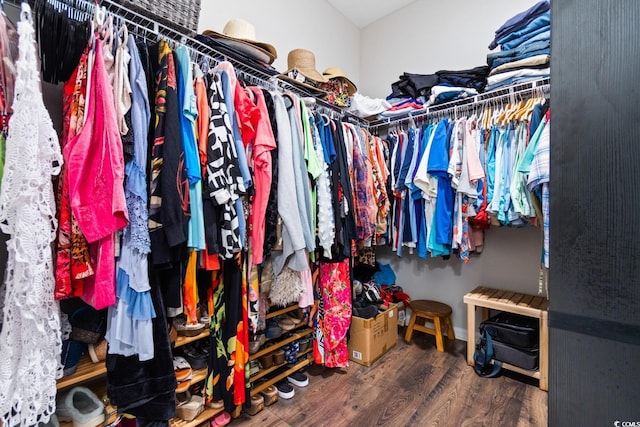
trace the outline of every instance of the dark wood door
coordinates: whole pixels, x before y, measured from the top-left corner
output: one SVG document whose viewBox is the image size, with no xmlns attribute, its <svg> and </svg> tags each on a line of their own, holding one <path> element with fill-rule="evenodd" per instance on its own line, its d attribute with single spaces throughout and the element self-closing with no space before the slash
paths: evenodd
<svg viewBox="0 0 640 427">
<path fill-rule="evenodd" d="M 640 0 L 556 0 L 552 2 L 551 164 L 550 307 L 549 314 L 550 340 L 549 426 L 591 426 L 640 425 L 640 248 L 640 52 Z"/>
</svg>

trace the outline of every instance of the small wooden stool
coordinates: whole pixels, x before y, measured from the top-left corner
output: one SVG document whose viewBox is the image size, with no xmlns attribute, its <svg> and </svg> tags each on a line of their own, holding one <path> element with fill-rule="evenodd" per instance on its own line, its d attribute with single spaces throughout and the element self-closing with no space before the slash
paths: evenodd
<svg viewBox="0 0 640 427">
<path fill-rule="evenodd" d="M 410 306 L 412 313 L 405 335 L 405 341 L 409 344 L 414 330 L 430 334 L 435 335 L 437 350 L 444 353 L 444 346 L 442 330 L 442 321 L 447 329 L 447 338 L 450 340 L 455 340 L 455 335 L 450 317 L 452 312 L 451 307 L 446 304 L 429 300 L 414 300 L 410 302 Z M 433 329 L 425 326 L 421 323 L 416 323 L 417 318 L 427 319 L 435 324 Z"/>
</svg>

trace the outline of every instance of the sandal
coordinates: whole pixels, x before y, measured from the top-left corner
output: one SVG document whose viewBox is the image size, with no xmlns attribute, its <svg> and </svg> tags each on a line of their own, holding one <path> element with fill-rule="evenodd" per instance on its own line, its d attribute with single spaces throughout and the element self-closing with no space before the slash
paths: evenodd
<svg viewBox="0 0 640 427">
<path fill-rule="evenodd" d="M 184 381 L 179 381 L 176 388 L 175 392 L 179 394 L 180 393 L 185 393 L 189 390 L 190 384 L 190 380 L 188 379 Z"/>
<path fill-rule="evenodd" d="M 172 359 L 177 382 L 182 382 L 191 379 L 192 373 L 192 369 L 190 365 L 185 358 L 180 356 L 177 356 Z"/>
<path fill-rule="evenodd" d="M 229 413 L 225 411 L 223 411 L 211 419 L 211 427 L 217 427 L 226 425 L 231 421 L 231 417 Z"/>
<path fill-rule="evenodd" d="M 174 325 L 179 335 L 190 337 L 196 336 L 200 334 L 205 329 L 206 325 L 201 323 L 191 324 L 187 324 L 185 318 L 181 316 L 175 319 Z"/>
</svg>

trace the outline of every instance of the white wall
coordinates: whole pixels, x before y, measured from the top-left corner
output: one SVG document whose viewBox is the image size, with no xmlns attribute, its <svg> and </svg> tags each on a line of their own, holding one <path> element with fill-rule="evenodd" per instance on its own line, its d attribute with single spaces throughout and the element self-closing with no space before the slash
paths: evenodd
<svg viewBox="0 0 640 427">
<path fill-rule="evenodd" d="M 303 48 L 314 52 L 316 59 L 316 69 L 321 73 L 328 67 L 336 66 L 344 70 L 348 77 L 358 85 L 360 72 L 360 30 L 325 0 L 300 0 L 296 1 L 280 0 L 236 0 L 232 1 L 210 0 L 203 0 L 198 29 L 199 33 L 209 28 L 220 33 L 228 21 L 234 18 L 241 18 L 255 25 L 258 40 L 272 44 L 277 48 L 278 57 L 274 63 L 274 67 L 281 72 L 287 70 L 287 54 L 295 48 Z"/>
<path fill-rule="evenodd" d="M 542 240 L 542 230 L 536 227 L 522 228 L 494 227 L 486 231 L 484 249 L 481 255 L 473 255 L 468 263 L 464 264 L 453 255 L 448 261 L 441 258 L 422 259 L 414 255 L 409 255 L 407 248 L 403 248 L 403 257 L 398 257 L 389 247 L 382 247 L 377 249 L 377 260 L 383 264 L 389 264 L 396 274 L 396 282 L 413 299 L 429 299 L 446 303 L 452 307 L 454 328 L 458 339 L 466 339 L 466 306 L 463 301 L 463 295 L 480 285 L 537 295 L 538 289 L 538 280 Z"/>
<path fill-rule="evenodd" d="M 368 96 L 384 98 L 391 93 L 391 83 L 395 82 L 403 72 L 430 74 L 442 69 L 459 70 L 486 64 L 486 55 L 489 51 L 488 46 L 493 39 L 495 31 L 509 18 L 535 4 L 536 0 L 450 0 L 446 1 L 418 0 L 367 26 L 361 31 L 360 92 Z"/>
</svg>

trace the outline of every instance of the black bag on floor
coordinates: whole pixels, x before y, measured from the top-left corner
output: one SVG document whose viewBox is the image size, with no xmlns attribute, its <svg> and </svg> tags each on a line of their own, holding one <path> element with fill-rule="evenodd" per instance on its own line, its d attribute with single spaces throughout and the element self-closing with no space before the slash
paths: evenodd
<svg viewBox="0 0 640 427">
<path fill-rule="evenodd" d="M 526 316 L 505 312 L 500 313 L 482 322 L 480 326 L 480 331 L 487 330 L 494 340 L 510 346 L 514 346 L 523 349 L 537 349 L 539 342 L 539 323 L 538 319 Z"/>
</svg>

